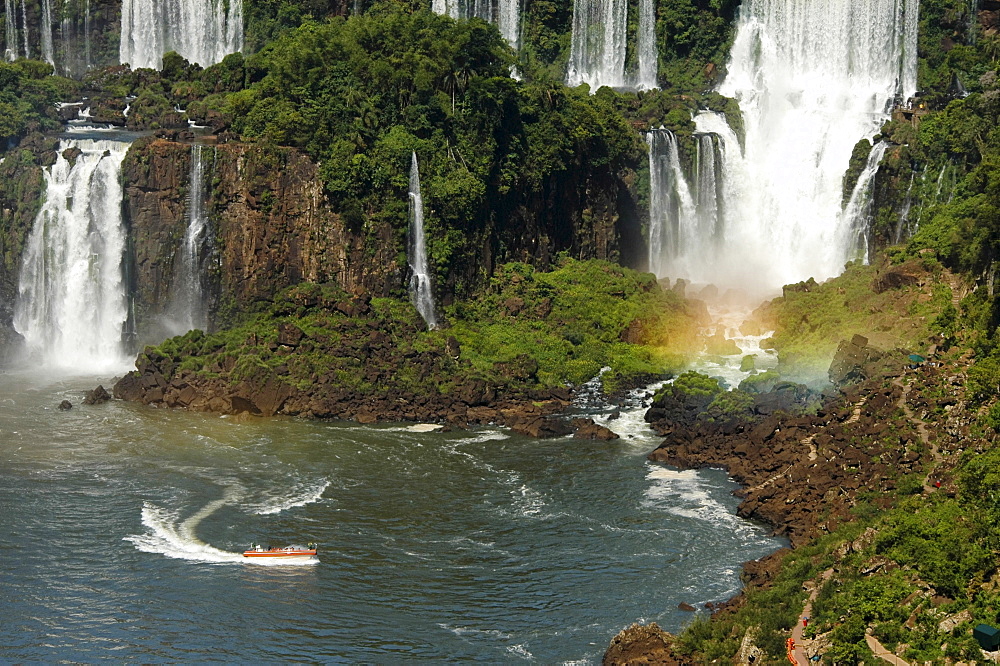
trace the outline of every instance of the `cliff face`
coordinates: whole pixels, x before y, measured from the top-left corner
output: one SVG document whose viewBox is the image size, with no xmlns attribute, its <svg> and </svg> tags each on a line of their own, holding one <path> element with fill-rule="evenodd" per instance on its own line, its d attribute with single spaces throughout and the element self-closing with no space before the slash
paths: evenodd
<svg viewBox="0 0 1000 666">
<path fill-rule="evenodd" d="M 392 229 L 376 228 L 368 235 L 378 243 L 366 243 L 366 237 L 347 230 L 339 217 L 325 204 L 314 164 L 296 150 L 234 144 L 203 147 L 205 193 L 211 249 L 205 294 L 213 321 L 224 323 L 234 314 L 298 282 L 334 282 L 348 290 L 384 295 L 401 281 Z M 161 320 L 169 310 L 173 284 L 179 267 L 179 256 L 187 227 L 191 177 L 192 145 L 158 139 L 136 142 L 123 166 L 126 187 L 125 208 L 133 250 L 129 263 L 140 342 L 162 336 Z"/>
<path fill-rule="evenodd" d="M 212 246 L 205 291 L 212 323 L 220 326 L 258 301 L 269 300 L 281 289 L 300 282 L 334 283 L 349 292 L 380 296 L 405 293 L 408 276 L 405 254 L 405 222 L 376 212 L 353 224 L 331 209 L 325 199 L 316 165 L 295 149 L 231 143 L 203 147 L 205 194 Z M 622 237 L 639 233 L 629 190 L 610 174 L 598 172 L 580 180 L 567 177 L 540 192 L 498 204 L 481 226 L 461 230 L 464 240 L 439 280 L 438 297 L 446 302 L 456 290 L 468 290 L 480 284 L 498 263 L 517 260 L 545 267 L 559 251 L 580 258 L 627 259 L 628 252 L 622 250 Z M 168 311 L 188 219 L 192 146 L 188 143 L 146 138 L 134 144 L 124 164 L 125 208 L 132 246 L 128 268 L 135 300 L 136 323 L 140 342 L 158 341 L 164 334 L 163 319 Z M 427 240 L 431 247 L 450 231 L 439 230 Z"/>
</svg>

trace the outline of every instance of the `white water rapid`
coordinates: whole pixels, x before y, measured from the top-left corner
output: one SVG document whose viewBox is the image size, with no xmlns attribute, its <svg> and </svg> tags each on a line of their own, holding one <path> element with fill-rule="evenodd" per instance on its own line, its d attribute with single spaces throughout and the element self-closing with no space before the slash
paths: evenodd
<svg viewBox="0 0 1000 666">
<path fill-rule="evenodd" d="M 436 13 L 449 16 L 457 20 L 477 18 L 496 24 L 501 34 L 505 39 L 515 50 L 519 48 L 520 42 L 520 0 L 432 0 L 432 10 Z"/>
<path fill-rule="evenodd" d="M 628 0 L 576 0 L 574 4 L 570 55 L 566 79 L 569 86 L 576 86 L 586 82 L 594 92 L 600 87 L 649 89 L 656 87 L 658 54 L 655 33 L 656 0 L 639 0 L 637 34 L 635 35 L 637 71 L 626 73 L 626 59 L 628 40 Z"/>
<path fill-rule="evenodd" d="M 408 261 L 411 272 L 410 285 L 410 295 L 412 301 L 430 329 L 436 328 L 438 323 L 432 293 L 432 288 L 427 259 L 424 230 L 424 217 L 423 204 L 420 187 L 419 167 L 415 151 L 412 155 L 409 186 L 410 222 L 408 233 Z"/>
<path fill-rule="evenodd" d="M 14 318 L 14 328 L 24 336 L 29 353 L 45 365 L 81 374 L 106 372 L 127 366 L 121 341 L 128 313 L 122 267 L 126 241 L 122 217 L 122 189 L 119 169 L 130 144 L 116 141 L 65 140 L 60 143 L 58 161 L 45 172 L 46 196 L 25 248 Z M 68 149 L 81 151 L 72 164 L 65 156 Z"/>
<path fill-rule="evenodd" d="M 698 132 L 718 135 L 723 178 L 717 185 L 723 206 L 712 236 L 678 241 L 677 254 L 665 256 L 662 274 L 744 290 L 764 297 L 775 292 L 781 285 L 813 277 L 820 280 L 839 274 L 857 248 L 850 230 L 857 222 L 844 212 L 842 182 L 855 143 L 878 132 L 894 103 L 915 93 L 918 0 L 871 0 L 861 3 L 826 0 L 804 3 L 797 0 L 747 0 L 741 7 L 728 74 L 719 92 L 738 100 L 745 120 L 745 150 L 720 115 L 703 112 L 696 117 Z"/>
<path fill-rule="evenodd" d="M 133 67 L 160 68 L 162 55 L 169 51 L 175 51 L 188 60 L 206 67 L 219 62 L 227 55 L 241 50 L 243 45 L 243 0 L 124 0 L 122 6 L 120 45 L 120 63 L 128 63 Z"/>
<path fill-rule="evenodd" d="M 182 245 L 175 260 L 172 298 L 167 325 L 173 334 L 179 335 L 194 329 L 208 330 L 208 315 L 203 288 L 204 266 L 209 238 L 209 221 L 205 206 L 205 162 L 203 158 L 204 146 L 200 144 L 192 144 L 191 163 L 187 207 L 188 224 Z"/>
</svg>

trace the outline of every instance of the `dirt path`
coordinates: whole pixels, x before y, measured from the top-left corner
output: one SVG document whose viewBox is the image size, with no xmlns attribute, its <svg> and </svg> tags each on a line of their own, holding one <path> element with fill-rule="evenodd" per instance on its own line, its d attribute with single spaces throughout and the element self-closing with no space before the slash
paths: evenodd
<svg viewBox="0 0 1000 666">
<path fill-rule="evenodd" d="M 807 642 L 804 638 L 804 633 L 805 625 L 803 620 L 811 617 L 812 609 L 812 605 L 823 585 L 830 577 L 833 573 L 833 569 L 828 569 L 821 574 L 805 603 L 803 609 L 800 619 L 793 628 L 791 634 L 791 639 L 795 648 L 789 653 L 789 661 L 794 663 L 800 666 L 804 666 L 810 663 L 806 651 Z"/>
<path fill-rule="evenodd" d="M 897 378 L 892 383 L 902 389 L 902 393 L 897 404 L 903 411 L 908 420 L 913 423 L 924 446 L 930 448 L 931 454 L 934 461 L 934 467 L 923 482 L 923 489 L 926 494 L 932 492 L 936 489 L 931 480 L 935 470 L 944 460 L 936 443 L 932 443 L 929 431 L 924 421 L 919 419 L 907 403 L 907 399 L 912 387 L 911 383 L 904 384 L 901 379 Z"/>
<path fill-rule="evenodd" d="M 876 639 L 870 635 L 866 635 L 865 639 L 868 646 L 876 657 L 896 666 L 910 666 L 910 664 L 887 649 Z"/>
</svg>

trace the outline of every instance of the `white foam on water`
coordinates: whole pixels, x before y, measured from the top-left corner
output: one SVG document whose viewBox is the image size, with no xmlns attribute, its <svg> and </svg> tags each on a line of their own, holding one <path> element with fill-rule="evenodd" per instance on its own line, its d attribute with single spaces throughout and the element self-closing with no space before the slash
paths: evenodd
<svg viewBox="0 0 1000 666">
<path fill-rule="evenodd" d="M 252 507 L 252 513 L 259 515 L 270 515 L 277 514 L 290 509 L 307 505 L 321 500 L 324 492 L 330 485 L 331 481 L 325 478 L 313 484 L 301 484 L 294 488 L 293 493 L 277 497 L 269 498 L 259 505 Z"/>
<path fill-rule="evenodd" d="M 517 644 L 519 645 L 508 646 L 507 651 L 510 654 L 525 660 L 535 659 L 533 655 L 523 644 Z"/>
<path fill-rule="evenodd" d="M 719 526 L 725 525 L 735 531 L 742 533 L 756 529 L 752 525 L 741 519 L 730 509 L 710 495 L 709 489 L 712 485 L 710 481 L 702 477 L 697 470 L 675 470 L 650 464 L 646 479 L 651 483 L 645 492 L 644 506 L 656 508 L 677 516 L 707 522 Z"/>
<path fill-rule="evenodd" d="M 201 541 L 194 534 L 194 529 L 200 521 L 223 505 L 228 500 L 224 499 L 209 503 L 206 507 L 184 522 L 179 522 L 179 517 L 177 513 L 157 506 L 149 502 L 144 503 L 142 511 L 142 524 L 150 530 L 145 534 L 126 536 L 123 540 L 132 542 L 138 551 L 160 554 L 173 558 L 208 563 L 235 563 L 244 561 L 242 554 L 223 551 Z"/>
</svg>

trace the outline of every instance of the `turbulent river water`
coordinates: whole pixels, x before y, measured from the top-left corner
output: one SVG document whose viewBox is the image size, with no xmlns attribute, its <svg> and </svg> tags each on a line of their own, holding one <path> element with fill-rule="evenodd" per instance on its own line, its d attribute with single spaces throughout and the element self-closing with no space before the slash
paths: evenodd
<svg viewBox="0 0 1000 666">
<path fill-rule="evenodd" d="M 732 484 L 720 470 L 677 472 L 645 461 L 657 439 L 641 425 L 641 411 L 627 412 L 611 425 L 625 436 L 612 444 L 566 439 L 535 442 L 495 429 L 431 433 L 411 432 L 404 426 L 370 426 L 277 419 L 248 421 L 114 403 L 80 406 L 82 392 L 109 377 L 46 379 L 22 374 L 0 374 L 0 646 L 0 661 L 298 660 L 391 662 L 409 660 L 598 662 L 612 636 L 632 621 L 656 621 L 674 631 L 692 618 L 676 606 L 725 599 L 737 592 L 740 564 L 781 546 L 763 527 L 736 518 Z M 252 541 L 280 545 L 318 541 L 321 562 L 306 566 L 261 566 L 244 563 L 238 553 Z M 67 412 L 56 408 L 64 398 L 78 405 Z"/>
</svg>

